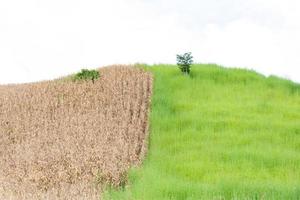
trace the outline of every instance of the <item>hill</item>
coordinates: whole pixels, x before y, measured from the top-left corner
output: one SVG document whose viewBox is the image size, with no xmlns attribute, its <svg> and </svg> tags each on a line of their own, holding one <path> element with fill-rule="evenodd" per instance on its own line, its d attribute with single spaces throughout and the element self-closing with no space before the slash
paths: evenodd
<svg viewBox="0 0 300 200">
<path fill-rule="evenodd" d="M 139 164 L 144 156 L 147 147 L 148 113 L 152 88 L 152 77 L 150 73 L 137 68 L 122 66 L 114 66 L 100 69 L 100 79 L 96 80 L 94 84 L 90 81 L 73 82 L 67 78 L 54 81 L 46 81 L 38 83 L 14 85 L 0 85 L 0 199 L 99 199 L 99 193 L 104 183 L 116 186 L 123 185 L 126 180 L 126 172 L 128 168 Z"/>
<path fill-rule="evenodd" d="M 228 69 L 213 65 L 193 65 L 191 76 L 183 76 L 175 66 L 161 65 L 147 67 L 154 75 L 154 92 L 150 118 L 151 130 L 150 145 L 148 155 L 142 168 L 131 169 L 128 187 L 117 190 L 109 190 L 105 192 L 107 199 L 165 200 L 234 199 L 300 199 L 300 85 L 274 76 L 266 77 L 252 71 L 237 69 Z"/>
</svg>

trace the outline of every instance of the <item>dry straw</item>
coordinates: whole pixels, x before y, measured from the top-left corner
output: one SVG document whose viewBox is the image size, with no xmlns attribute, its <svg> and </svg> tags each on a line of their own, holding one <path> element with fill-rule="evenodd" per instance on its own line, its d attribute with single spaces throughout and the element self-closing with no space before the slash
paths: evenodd
<svg viewBox="0 0 300 200">
<path fill-rule="evenodd" d="M 150 73 L 130 66 L 113 66 L 100 69 L 101 77 L 94 84 L 90 81 L 73 82 L 69 81 L 48 81 L 30 84 L 0 86 L 0 199 L 99 199 L 99 192 L 105 183 L 117 186 L 122 185 L 126 179 L 126 172 L 130 166 L 139 165 L 145 154 L 148 130 L 148 115 L 152 86 L 152 77 Z"/>
</svg>

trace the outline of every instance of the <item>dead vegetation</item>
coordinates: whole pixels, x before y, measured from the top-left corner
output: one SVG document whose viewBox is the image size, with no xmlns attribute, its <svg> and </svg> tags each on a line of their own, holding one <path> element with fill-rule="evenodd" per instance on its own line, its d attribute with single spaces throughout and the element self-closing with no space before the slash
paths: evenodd
<svg viewBox="0 0 300 200">
<path fill-rule="evenodd" d="M 99 199 L 99 192 L 105 183 L 117 186 L 123 184 L 126 179 L 126 172 L 128 168 L 141 162 L 147 147 L 148 122 L 147 118 L 152 88 L 152 76 L 143 70 L 127 66 L 114 66 L 100 69 L 101 77 L 94 84 L 90 81 L 73 82 L 69 81 L 50 81 L 28 84 L 0 86 L 0 199 Z"/>
</svg>

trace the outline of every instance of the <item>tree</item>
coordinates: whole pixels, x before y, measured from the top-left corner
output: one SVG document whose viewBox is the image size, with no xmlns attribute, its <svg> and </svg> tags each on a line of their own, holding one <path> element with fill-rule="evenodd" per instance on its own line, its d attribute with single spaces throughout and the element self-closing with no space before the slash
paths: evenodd
<svg viewBox="0 0 300 200">
<path fill-rule="evenodd" d="M 99 71 L 95 70 L 82 69 L 80 73 L 79 71 L 76 75 L 75 73 L 74 80 L 92 80 L 93 84 L 95 82 L 93 81 L 99 78 Z"/>
<path fill-rule="evenodd" d="M 182 55 L 177 55 L 177 65 L 178 65 L 180 70 L 185 74 L 188 75 L 190 73 L 190 69 L 193 62 L 193 55 L 192 57 L 191 52 L 187 52 L 189 53 L 185 53 Z"/>
</svg>

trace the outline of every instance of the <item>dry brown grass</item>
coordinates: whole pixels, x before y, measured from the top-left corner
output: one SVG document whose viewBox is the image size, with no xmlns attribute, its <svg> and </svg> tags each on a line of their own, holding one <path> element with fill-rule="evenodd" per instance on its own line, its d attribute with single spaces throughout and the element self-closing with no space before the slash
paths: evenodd
<svg viewBox="0 0 300 200">
<path fill-rule="evenodd" d="M 141 162 L 147 148 L 148 120 L 148 112 L 152 87 L 152 76 L 143 70 L 127 66 L 114 66 L 100 69 L 101 77 L 93 84 L 92 82 L 50 81 L 28 84 L 0 86 L 0 199 L 99 199 L 100 188 L 106 183 L 116 186 L 124 184 L 128 168 Z"/>
</svg>

